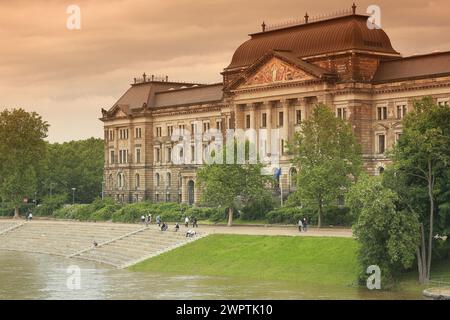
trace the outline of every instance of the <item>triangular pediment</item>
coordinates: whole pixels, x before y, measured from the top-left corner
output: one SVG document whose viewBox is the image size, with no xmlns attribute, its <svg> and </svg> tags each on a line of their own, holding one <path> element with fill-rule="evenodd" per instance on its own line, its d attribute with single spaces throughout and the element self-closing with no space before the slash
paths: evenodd
<svg viewBox="0 0 450 320">
<path fill-rule="evenodd" d="M 335 74 L 313 64 L 303 60 L 290 52 L 273 50 L 268 52 L 250 66 L 238 77 L 227 85 L 226 90 L 235 90 L 240 88 L 244 89 L 261 86 L 268 86 L 294 82 L 305 82 L 318 80 L 327 81 L 333 81 L 337 78 Z"/>
<path fill-rule="evenodd" d="M 240 87 L 256 86 L 263 85 L 273 84 L 292 81 L 304 81 L 317 79 L 317 77 L 313 76 L 307 72 L 284 61 L 276 57 L 271 57 L 267 62 L 263 64 L 256 70 L 247 79 Z"/>
</svg>

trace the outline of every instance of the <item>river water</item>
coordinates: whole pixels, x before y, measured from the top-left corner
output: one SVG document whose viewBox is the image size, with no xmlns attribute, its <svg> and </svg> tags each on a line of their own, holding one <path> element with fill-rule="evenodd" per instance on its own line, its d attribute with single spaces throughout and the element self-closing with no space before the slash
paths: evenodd
<svg viewBox="0 0 450 320">
<path fill-rule="evenodd" d="M 303 286 L 297 283 L 284 282 L 254 281 L 230 278 L 195 276 L 169 276 L 161 274 L 154 274 L 134 272 L 109 268 L 103 265 L 80 260 L 48 255 L 26 253 L 0 250 L 0 299 L 104 299 L 196 299 L 200 300 L 211 299 L 421 299 L 421 293 L 407 293 L 371 291 L 350 286 L 344 287 L 319 287 Z"/>
</svg>

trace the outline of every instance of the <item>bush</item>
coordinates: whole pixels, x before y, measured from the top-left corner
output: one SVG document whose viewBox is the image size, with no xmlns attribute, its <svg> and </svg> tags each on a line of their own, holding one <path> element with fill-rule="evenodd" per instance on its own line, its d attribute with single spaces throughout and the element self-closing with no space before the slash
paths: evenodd
<svg viewBox="0 0 450 320">
<path fill-rule="evenodd" d="M 55 211 L 53 215 L 55 218 L 64 219 L 79 219 L 79 212 L 82 208 L 87 206 L 88 205 L 80 204 L 76 204 L 74 205 L 66 205 L 59 209 Z"/>
<path fill-rule="evenodd" d="M 210 220 L 216 222 L 222 220 L 227 217 L 225 210 L 221 208 L 196 207 L 190 207 L 184 214 L 190 217 L 195 217 L 199 220 Z"/>
<path fill-rule="evenodd" d="M 240 219 L 245 220 L 257 220 L 266 218 L 267 213 L 274 209 L 275 205 L 274 199 L 270 196 L 259 201 L 255 201 L 251 202 L 241 209 L 241 214 Z"/>
<path fill-rule="evenodd" d="M 276 223 L 297 224 L 300 218 L 304 218 L 306 217 L 310 224 L 314 225 L 317 224 L 317 211 L 310 208 L 292 207 L 282 207 L 277 209 L 273 210 L 266 214 L 266 217 L 269 223 Z M 350 226 L 352 223 L 352 218 L 348 208 L 328 207 L 324 207 L 323 225 L 325 226 L 329 225 L 338 226 Z"/>
<path fill-rule="evenodd" d="M 33 215 L 38 216 L 52 216 L 55 211 L 63 206 L 67 200 L 67 195 L 63 194 L 64 195 L 54 195 L 51 197 L 44 197 L 42 201 L 42 204 L 37 207 L 33 211 Z"/>
</svg>

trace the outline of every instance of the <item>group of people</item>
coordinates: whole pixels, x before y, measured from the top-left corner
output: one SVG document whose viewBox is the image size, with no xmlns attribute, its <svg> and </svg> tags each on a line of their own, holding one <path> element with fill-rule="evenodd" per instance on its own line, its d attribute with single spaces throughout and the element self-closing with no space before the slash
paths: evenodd
<svg viewBox="0 0 450 320">
<path fill-rule="evenodd" d="M 191 217 L 191 220 L 187 215 L 184 220 L 185 226 L 188 229 L 190 222 L 192 226 L 192 228 L 198 228 L 198 221 L 196 217 Z M 167 231 L 168 229 L 168 225 L 167 223 L 162 221 L 160 216 L 159 214 L 156 218 L 156 223 L 162 232 L 163 231 Z M 146 215 L 142 215 L 141 218 L 141 223 L 146 225 L 147 227 L 152 224 L 152 214 L 148 214 Z M 196 232 L 189 229 L 186 234 L 186 237 L 190 237 L 195 236 Z M 178 233 L 180 226 L 178 222 L 177 222 L 174 227 L 174 231 Z"/>
<path fill-rule="evenodd" d="M 196 217 L 192 217 L 192 227 L 195 228 L 197 227 L 198 228 L 197 218 Z M 189 224 L 190 220 L 188 216 L 186 216 L 185 219 L 185 227 L 189 227 Z"/>
<path fill-rule="evenodd" d="M 305 218 L 298 220 L 298 224 L 299 232 L 307 232 L 308 224 L 308 222 L 306 218 Z"/>
</svg>

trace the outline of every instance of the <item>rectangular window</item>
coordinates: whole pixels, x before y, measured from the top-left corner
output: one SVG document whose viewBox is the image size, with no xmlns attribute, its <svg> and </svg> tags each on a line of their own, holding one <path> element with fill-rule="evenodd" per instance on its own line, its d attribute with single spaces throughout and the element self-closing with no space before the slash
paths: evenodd
<svg viewBox="0 0 450 320">
<path fill-rule="evenodd" d="M 155 158 L 156 162 L 160 162 L 160 150 L 161 149 L 157 148 L 155 150 Z"/>
<path fill-rule="evenodd" d="M 173 148 L 169 147 L 167 149 L 167 162 L 171 162 L 172 160 L 172 149 Z"/>
<path fill-rule="evenodd" d="M 278 124 L 281 128 L 284 124 L 284 114 L 283 112 L 279 112 L 278 123 Z"/>
<path fill-rule="evenodd" d="M 302 118 L 302 111 L 300 110 L 296 110 L 296 124 L 301 124 Z"/>
<path fill-rule="evenodd" d="M 141 137 L 141 128 L 136 128 L 135 131 L 135 137 L 136 139 L 140 139 Z"/>
<path fill-rule="evenodd" d="M 341 107 L 337 108 L 337 117 L 341 119 L 346 120 L 347 118 L 347 116 L 346 107 Z"/>
<path fill-rule="evenodd" d="M 167 132 L 168 136 L 172 136 L 173 134 L 173 126 L 167 126 Z"/>
<path fill-rule="evenodd" d="M 251 125 L 251 120 L 250 115 L 246 115 L 246 129 L 249 129 Z"/>
<path fill-rule="evenodd" d="M 195 146 L 191 146 L 191 162 L 195 162 Z"/>
<path fill-rule="evenodd" d="M 210 123 L 208 122 L 204 122 L 203 125 L 203 131 L 204 133 L 208 131 L 210 128 Z"/>
<path fill-rule="evenodd" d="M 267 126 L 267 113 L 262 113 L 261 123 L 261 127 L 264 128 L 268 127 Z"/>
<path fill-rule="evenodd" d="M 161 127 L 157 127 L 156 130 L 156 137 L 161 137 L 162 135 L 162 128 Z"/>
<path fill-rule="evenodd" d="M 109 139 L 110 141 L 114 141 L 114 132 L 115 131 L 111 130 L 109 132 Z"/>
<path fill-rule="evenodd" d="M 115 154 L 114 150 L 111 150 L 110 153 L 110 163 L 113 164 L 115 163 Z"/>
<path fill-rule="evenodd" d="M 399 104 L 401 105 L 397 105 L 396 110 L 396 118 L 399 119 L 403 119 L 405 116 L 407 112 L 407 106 L 404 104 Z"/>
<path fill-rule="evenodd" d="M 378 153 L 381 154 L 385 152 L 385 135 L 378 135 Z"/>
<path fill-rule="evenodd" d="M 216 129 L 219 131 L 223 130 L 222 129 L 222 120 L 216 120 Z"/>
<path fill-rule="evenodd" d="M 180 135 L 184 135 L 185 129 L 185 125 L 178 125 L 179 133 Z"/>
<path fill-rule="evenodd" d="M 136 163 L 140 163 L 141 161 L 141 149 L 139 148 L 137 149 L 136 150 Z"/>
<path fill-rule="evenodd" d="M 281 155 L 284 155 L 285 153 L 285 143 L 284 139 L 281 139 L 280 142 L 280 151 Z"/>
<path fill-rule="evenodd" d="M 197 130 L 196 129 L 196 124 L 195 123 L 191 123 L 191 134 L 195 134 Z"/>
<path fill-rule="evenodd" d="M 387 118 L 387 107 L 378 107 L 377 110 L 377 119 L 380 120 L 386 120 Z"/>
</svg>

